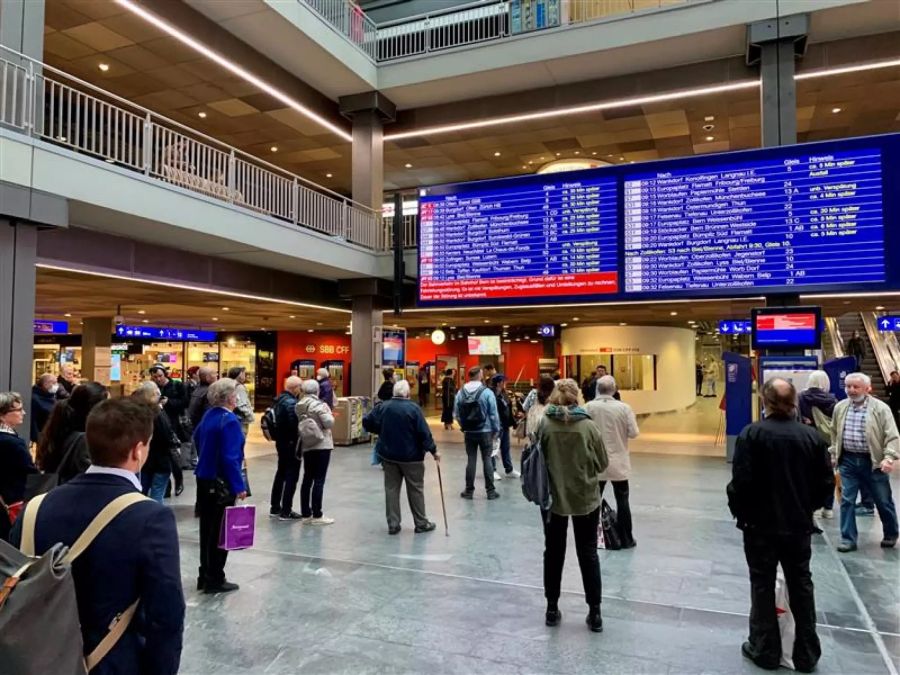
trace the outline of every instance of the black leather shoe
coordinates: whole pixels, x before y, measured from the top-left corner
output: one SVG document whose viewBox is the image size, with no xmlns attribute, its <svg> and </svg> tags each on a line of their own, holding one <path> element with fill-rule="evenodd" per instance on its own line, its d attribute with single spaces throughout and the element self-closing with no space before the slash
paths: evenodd
<svg viewBox="0 0 900 675">
<path fill-rule="evenodd" d="M 472 491 L 464 491 L 460 493 L 460 497 L 464 499 L 472 500 L 474 492 Z"/>
<path fill-rule="evenodd" d="M 433 522 L 429 522 L 423 526 L 419 526 L 415 527 L 415 533 L 425 533 L 430 532 L 436 529 L 436 524 Z"/>
<path fill-rule="evenodd" d="M 495 490 L 493 490 L 487 493 L 487 499 L 490 500 L 495 500 L 500 498 L 500 494 Z"/>
<path fill-rule="evenodd" d="M 741 651 L 744 657 L 750 660 L 758 667 L 765 670 L 778 670 L 781 664 L 775 663 L 774 665 L 770 664 L 761 663 L 758 659 L 749 641 L 745 641 L 741 647 Z"/>
<path fill-rule="evenodd" d="M 176 486 L 175 491 L 175 496 L 180 496 L 184 491 L 184 484 L 180 484 Z"/>
<path fill-rule="evenodd" d="M 882 548 L 895 548 L 897 541 L 897 537 L 891 538 L 885 538 L 881 541 L 880 546 Z"/>
<path fill-rule="evenodd" d="M 603 622 L 599 607 L 590 610 L 586 618 L 586 623 L 591 631 L 594 632 L 599 633 L 603 631 Z"/>
<path fill-rule="evenodd" d="M 389 535 L 394 535 L 398 534 L 401 530 L 401 526 L 398 526 L 394 527 L 389 527 L 388 531 Z"/>
<path fill-rule="evenodd" d="M 553 627 L 558 626 L 561 621 L 562 615 L 561 611 L 558 609 L 548 609 L 545 614 L 545 622 L 546 626 Z"/>
<path fill-rule="evenodd" d="M 239 589 L 239 585 L 232 582 L 225 581 L 220 584 L 214 586 L 206 585 L 204 592 L 207 594 L 215 594 L 232 592 Z"/>
<path fill-rule="evenodd" d="M 302 515 L 294 511 L 292 511 L 285 513 L 281 513 L 279 516 L 279 521 L 298 521 L 302 519 Z"/>
</svg>

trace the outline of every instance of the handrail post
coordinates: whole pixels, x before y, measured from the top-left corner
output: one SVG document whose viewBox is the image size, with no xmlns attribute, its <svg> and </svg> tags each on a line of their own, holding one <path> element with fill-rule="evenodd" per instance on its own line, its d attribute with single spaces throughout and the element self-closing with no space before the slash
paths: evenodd
<svg viewBox="0 0 900 675">
<path fill-rule="evenodd" d="M 227 169 L 227 178 L 228 204 L 234 204 L 235 199 L 234 198 L 235 193 L 236 177 L 235 173 L 236 167 L 235 149 L 231 148 L 229 155 Z"/>
<path fill-rule="evenodd" d="M 299 225 L 299 207 L 300 199 L 299 201 L 300 187 L 299 182 L 296 176 L 293 178 L 292 193 L 292 221 L 294 225 Z"/>
<path fill-rule="evenodd" d="M 350 207 L 349 203 L 345 200 L 343 201 L 342 216 L 342 233 L 346 241 L 351 241 Z"/>
<path fill-rule="evenodd" d="M 143 127 L 142 152 L 143 171 L 145 175 L 149 175 L 152 167 L 152 161 L 153 139 L 151 114 L 149 112 L 145 115 Z"/>
<path fill-rule="evenodd" d="M 36 98 L 37 89 L 35 76 L 34 61 L 29 61 L 28 75 L 27 76 L 28 84 L 26 88 L 26 95 L 23 108 L 23 122 L 28 130 L 29 136 L 35 136 L 34 132 L 36 121 L 36 113 L 37 109 Z"/>
<path fill-rule="evenodd" d="M 430 22 L 429 17 L 426 17 L 424 21 L 424 52 L 431 52 L 431 35 Z"/>
</svg>

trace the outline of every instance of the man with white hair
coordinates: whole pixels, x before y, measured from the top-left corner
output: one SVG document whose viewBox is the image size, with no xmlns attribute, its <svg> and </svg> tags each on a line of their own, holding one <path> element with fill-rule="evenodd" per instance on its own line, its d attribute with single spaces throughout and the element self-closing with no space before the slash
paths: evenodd
<svg viewBox="0 0 900 675">
<path fill-rule="evenodd" d="M 841 537 L 838 552 L 849 552 L 857 549 L 857 534 L 855 505 L 857 493 L 861 487 L 866 486 L 872 495 L 883 526 L 882 548 L 894 548 L 898 535 L 898 517 L 892 497 L 889 476 L 900 453 L 900 435 L 889 406 L 871 395 L 871 380 L 866 374 L 856 372 L 845 376 L 845 388 L 848 398 L 839 402 L 834 409 L 834 442 L 830 450 L 838 466 L 842 482 L 841 511 L 840 515 Z"/>
<path fill-rule="evenodd" d="M 290 376 L 285 383 L 285 389 L 275 401 L 273 405 L 275 420 L 274 438 L 278 457 L 278 461 L 271 492 L 270 517 L 277 517 L 282 521 L 298 521 L 303 517 L 292 509 L 292 505 L 299 477 L 301 465 L 298 444 L 298 420 L 295 408 L 301 394 L 302 379 L 296 376 Z"/>
<path fill-rule="evenodd" d="M 300 493 L 302 522 L 311 525 L 329 525 L 334 523 L 334 519 L 323 515 L 323 503 L 324 487 L 331 454 L 334 447 L 332 430 L 335 420 L 330 407 L 320 399 L 320 384 L 312 379 L 303 381 L 301 385 L 302 397 L 295 408 L 299 423 L 298 427 L 304 470 Z"/>
<path fill-rule="evenodd" d="M 608 467 L 600 475 L 600 492 L 602 496 L 607 480 L 612 482 L 617 506 L 618 526 L 622 539 L 622 548 L 632 548 L 636 545 L 632 530 L 632 519 L 629 501 L 629 480 L 631 468 L 628 446 L 628 439 L 636 438 L 639 433 L 636 417 L 630 405 L 614 398 L 617 388 L 616 380 L 611 375 L 603 375 L 597 379 L 596 385 L 597 397 L 585 405 L 585 409 L 597 426 L 606 449 L 609 461 Z"/>
<path fill-rule="evenodd" d="M 401 530 L 400 490 L 405 479 L 408 502 L 414 519 L 416 533 L 432 532 L 436 526 L 426 518 L 424 492 L 425 452 L 431 453 L 437 463 L 440 457 L 421 408 L 410 400 L 410 386 L 408 381 L 400 380 L 393 386 L 393 398 L 374 408 L 364 419 L 363 424 L 367 431 L 378 434 L 376 451 L 383 464 L 388 531 L 390 535 L 397 535 Z"/>
</svg>

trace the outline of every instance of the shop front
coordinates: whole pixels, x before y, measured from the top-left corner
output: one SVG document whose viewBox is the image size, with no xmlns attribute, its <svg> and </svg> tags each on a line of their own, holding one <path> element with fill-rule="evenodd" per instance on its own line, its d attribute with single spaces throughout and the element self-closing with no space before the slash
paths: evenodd
<svg viewBox="0 0 900 675">
<path fill-rule="evenodd" d="M 283 390 L 285 380 L 292 375 L 307 379 L 315 379 L 318 368 L 327 368 L 334 388 L 335 398 L 349 395 L 351 352 L 351 336 L 344 333 L 331 332 L 279 331 L 277 335 L 277 386 Z"/>
</svg>

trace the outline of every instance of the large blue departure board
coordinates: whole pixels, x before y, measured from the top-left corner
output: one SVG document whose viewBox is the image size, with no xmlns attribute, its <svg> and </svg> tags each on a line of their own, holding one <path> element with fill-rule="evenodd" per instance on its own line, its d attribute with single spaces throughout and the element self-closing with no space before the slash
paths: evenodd
<svg viewBox="0 0 900 675">
<path fill-rule="evenodd" d="M 730 297 L 784 293 L 900 290 L 900 265 L 888 265 L 887 260 L 900 259 L 900 134 L 876 136 L 614 166 L 578 171 L 431 187 L 419 191 L 419 304 L 430 306 L 520 304 Z"/>
<path fill-rule="evenodd" d="M 422 191 L 419 207 L 419 296 L 421 302 L 458 302 L 567 296 L 574 297 L 616 293 L 618 289 L 617 209 L 616 181 L 613 176 L 560 174 L 471 184 L 467 189 L 446 194 L 441 189 Z"/>
<path fill-rule="evenodd" d="M 624 208 L 625 292 L 664 293 L 675 291 L 778 287 L 829 283 L 839 275 L 843 284 L 885 281 L 882 155 L 877 147 L 831 152 L 805 152 L 800 145 L 790 156 L 762 158 L 754 161 L 626 175 L 624 179 Z"/>
</svg>

